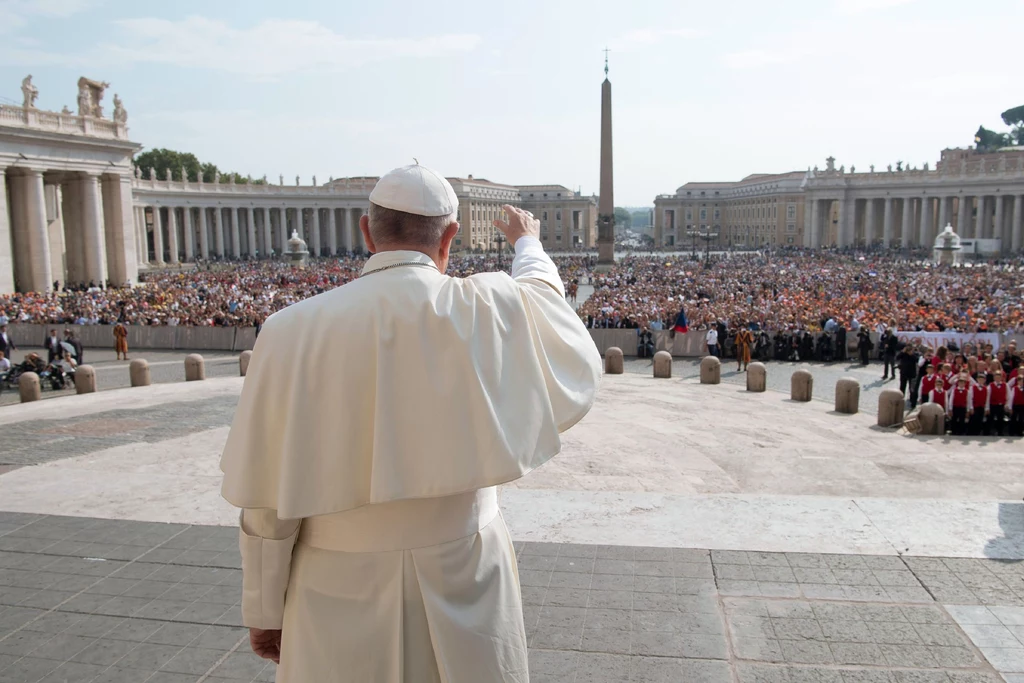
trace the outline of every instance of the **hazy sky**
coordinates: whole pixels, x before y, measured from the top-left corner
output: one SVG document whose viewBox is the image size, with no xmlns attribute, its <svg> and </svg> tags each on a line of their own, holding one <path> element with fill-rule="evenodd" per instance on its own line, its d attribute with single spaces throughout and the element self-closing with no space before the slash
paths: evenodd
<svg viewBox="0 0 1024 683">
<path fill-rule="evenodd" d="M 616 205 L 642 205 L 690 180 L 736 180 L 750 173 L 805 169 L 834 154 L 839 165 L 933 164 L 942 148 L 969 145 L 978 124 L 1003 130 L 999 112 L 1024 103 L 1020 80 L 1020 26 L 1024 25 L 1022 0 L 744 0 L 564 1 L 474 2 L 220 0 L 165 2 L 110 0 L 0 0 L 0 101 L 21 103 L 20 80 L 32 72 L 42 109 L 76 108 L 76 79 L 82 75 L 112 83 L 104 102 L 109 116 L 115 91 L 126 103 L 132 139 L 147 146 L 180 149 L 244 175 L 295 178 L 379 174 L 416 158 L 450 176 L 472 175 L 513 184 L 558 183 L 597 192 L 603 47 L 610 46 L 614 104 Z"/>
</svg>

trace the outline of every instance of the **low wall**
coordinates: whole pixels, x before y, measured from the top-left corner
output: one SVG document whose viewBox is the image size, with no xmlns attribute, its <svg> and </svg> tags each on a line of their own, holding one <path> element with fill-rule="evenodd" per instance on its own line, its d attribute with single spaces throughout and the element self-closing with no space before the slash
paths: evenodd
<svg viewBox="0 0 1024 683">
<path fill-rule="evenodd" d="M 251 350 L 255 343 L 255 328 L 168 326 L 153 327 L 132 325 L 128 327 L 129 349 L 236 351 Z M 27 348 L 38 348 L 42 345 L 49 330 L 55 328 L 62 339 L 64 328 L 72 329 L 85 348 L 114 348 L 113 327 L 109 325 L 92 325 L 88 326 L 62 325 L 11 324 L 7 330 L 17 346 Z M 700 357 L 706 354 L 704 343 L 706 331 L 694 331 L 673 334 L 665 330 L 653 332 L 655 351 L 667 350 L 675 357 Z M 619 347 L 625 356 L 636 356 L 638 339 L 636 329 L 590 329 L 590 334 L 602 356 L 609 347 Z M 1000 348 L 1015 340 L 1019 349 L 1024 347 L 1024 335 L 1002 335 Z M 857 336 L 848 333 L 848 355 L 856 355 Z M 871 337 L 875 345 L 870 357 L 876 358 L 878 354 L 878 335 L 872 332 Z"/>
</svg>

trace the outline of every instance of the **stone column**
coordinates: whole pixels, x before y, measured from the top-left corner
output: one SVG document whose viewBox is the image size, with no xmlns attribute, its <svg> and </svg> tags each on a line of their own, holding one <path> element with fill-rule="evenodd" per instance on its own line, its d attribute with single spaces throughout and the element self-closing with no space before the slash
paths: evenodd
<svg viewBox="0 0 1024 683">
<path fill-rule="evenodd" d="M 255 258 L 257 253 L 256 233 L 254 219 L 254 211 L 250 206 L 243 209 L 246 221 L 247 249 L 247 253 L 250 257 Z"/>
<path fill-rule="evenodd" d="M 66 247 L 64 237 L 64 227 L 61 207 L 62 203 L 61 190 L 61 185 L 57 183 L 45 183 L 44 188 L 44 197 L 47 213 L 46 220 L 50 250 L 51 276 L 55 282 L 67 283 L 66 266 Z"/>
<path fill-rule="evenodd" d="M 932 198 L 925 196 L 921 201 L 920 221 L 918 243 L 919 246 L 930 246 L 934 241 L 934 237 L 932 234 L 932 221 L 933 217 L 932 202 Z"/>
<path fill-rule="evenodd" d="M 883 219 L 883 236 L 884 246 L 888 249 L 891 245 L 893 238 L 893 198 L 887 196 L 884 200 Z"/>
<path fill-rule="evenodd" d="M 136 245 L 136 260 L 138 265 L 145 263 L 148 259 L 144 252 L 145 248 L 144 233 L 144 218 L 141 213 L 140 207 L 133 205 L 133 216 L 135 229 Z"/>
<path fill-rule="evenodd" d="M 1004 198 L 1000 195 L 995 195 L 993 199 L 995 206 L 995 212 L 992 236 L 995 239 L 1003 239 L 1001 247 L 1005 250 L 1009 242 L 1004 234 L 1004 214 L 1003 210 Z"/>
<path fill-rule="evenodd" d="M 1022 224 L 1024 209 L 1024 196 L 1018 194 L 1014 196 L 1014 201 L 1011 230 L 1011 248 L 1014 253 L 1018 251 L 1022 248 L 1023 228 Z M 2 189 L 2 183 L 0 183 L 0 189 Z M 4 219 L 0 216 L 0 222 Z"/>
<path fill-rule="evenodd" d="M 263 236 L 261 254 L 263 258 L 268 258 L 273 248 L 272 239 L 271 208 L 263 208 L 263 217 L 262 234 Z"/>
<path fill-rule="evenodd" d="M 83 206 L 82 219 L 85 261 L 85 276 L 87 281 L 93 281 L 98 285 L 107 279 L 106 247 L 105 242 L 103 209 L 98 176 L 86 173 L 82 178 L 81 182 Z"/>
<path fill-rule="evenodd" d="M 209 234 L 207 221 L 208 219 L 206 207 L 201 207 L 198 209 L 199 219 L 199 233 L 200 255 L 203 260 L 208 260 L 210 255 L 209 250 Z"/>
<path fill-rule="evenodd" d="M 310 252 L 312 256 L 320 256 L 320 210 L 318 207 L 314 207 L 311 211 L 311 239 Z"/>
<path fill-rule="evenodd" d="M 15 292 L 14 277 L 14 264 L 10 217 L 7 202 L 6 179 L 4 168 L 0 168 L 0 295 L 11 294 Z"/>
<path fill-rule="evenodd" d="M 231 254 L 233 258 L 240 258 L 241 254 L 240 245 L 240 236 L 239 211 L 238 207 L 229 209 L 229 213 L 231 224 Z"/>
<path fill-rule="evenodd" d="M 172 206 L 166 207 L 167 215 L 167 225 L 168 241 L 169 263 L 174 264 L 179 264 L 179 243 L 178 239 L 179 225 L 176 208 Z"/>
<path fill-rule="evenodd" d="M 937 230 L 940 234 L 942 232 L 949 221 L 950 211 L 949 213 L 951 198 L 949 197 L 944 197 L 940 196 L 938 199 L 938 219 Z"/>
<path fill-rule="evenodd" d="M 955 228 L 955 232 L 962 238 L 967 238 L 970 236 L 968 230 L 970 218 L 971 197 L 961 194 L 958 198 L 957 219 Z"/>
<path fill-rule="evenodd" d="M 154 246 L 155 257 L 153 262 L 160 265 L 165 264 L 164 235 L 166 222 L 163 217 L 163 213 L 160 206 L 152 206 L 153 224 Z"/>
<path fill-rule="evenodd" d="M 362 216 L 368 214 L 368 209 L 364 208 L 359 208 L 355 210 L 355 230 L 357 243 L 360 250 L 364 253 L 368 251 L 365 239 L 359 226 Z"/>
<path fill-rule="evenodd" d="M 183 219 L 184 257 L 186 262 L 191 262 L 195 260 L 195 223 L 191 206 L 182 207 Z"/>
<path fill-rule="evenodd" d="M 79 178 L 75 177 L 64 182 L 62 191 L 63 199 L 64 229 L 64 238 L 66 258 L 66 278 L 68 283 L 77 284 L 85 281 L 85 264 L 82 213 L 82 202 L 81 183 Z"/>
<path fill-rule="evenodd" d="M 10 176 L 11 188 L 12 252 L 14 256 L 14 271 L 19 291 L 47 292 L 52 284 L 52 276 L 49 239 L 47 233 L 43 171 L 30 169 L 22 174 Z"/>
<path fill-rule="evenodd" d="M 136 233 L 131 229 L 132 219 L 132 195 L 131 176 L 112 175 L 104 175 L 102 184 L 106 248 L 106 259 L 108 279 L 117 287 L 129 282 L 138 283 L 138 250 L 135 243 Z"/>
<path fill-rule="evenodd" d="M 353 251 L 354 237 L 352 229 L 352 222 L 351 209 L 347 208 L 341 209 L 342 227 L 342 241 L 344 249 L 348 252 Z"/>
<path fill-rule="evenodd" d="M 811 220 L 810 243 L 810 248 L 820 248 L 821 244 L 821 230 L 820 209 L 821 201 L 817 199 L 812 200 Z"/>
<path fill-rule="evenodd" d="M 223 214 L 221 206 L 217 206 L 213 210 L 211 227 L 213 228 L 214 236 L 214 251 L 217 256 L 223 258 L 225 255 L 225 250 L 223 224 Z"/>
<path fill-rule="evenodd" d="M 851 216 L 850 215 L 853 202 L 847 202 L 843 197 L 836 201 L 838 204 L 837 208 L 838 226 L 836 238 L 837 246 L 842 247 L 849 246 L 852 242 L 852 236 L 855 227 Z"/>
<path fill-rule="evenodd" d="M 864 236 L 865 246 L 870 247 L 874 241 L 874 224 L 875 220 L 874 213 L 874 209 L 875 199 L 870 198 L 866 200 L 864 212 Z"/>
<path fill-rule="evenodd" d="M 905 248 L 911 246 L 911 234 L 913 222 L 913 198 L 903 198 L 903 211 L 901 229 L 901 245 Z"/>
<path fill-rule="evenodd" d="M 328 249 L 331 256 L 337 255 L 338 251 L 337 247 L 338 243 L 337 238 L 337 231 L 335 211 L 334 207 L 333 208 L 328 209 Z"/>
<path fill-rule="evenodd" d="M 975 232 L 974 237 L 979 239 L 988 238 L 986 217 L 987 203 L 985 196 L 977 196 L 977 208 L 975 228 Z"/>
</svg>

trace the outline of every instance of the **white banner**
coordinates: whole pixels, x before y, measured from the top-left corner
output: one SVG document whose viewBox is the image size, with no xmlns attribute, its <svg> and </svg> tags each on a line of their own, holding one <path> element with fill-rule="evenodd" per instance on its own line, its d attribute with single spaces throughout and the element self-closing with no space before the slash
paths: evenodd
<svg viewBox="0 0 1024 683">
<path fill-rule="evenodd" d="M 966 344 L 973 344 L 976 349 L 985 344 L 991 344 L 994 352 L 998 350 L 1000 346 L 1001 335 L 994 333 L 973 333 L 939 332 L 897 331 L 896 335 L 900 342 L 910 342 L 916 345 L 929 347 L 934 350 L 941 346 L 949 347 L 950 343 L 954 343 L 961 351 Z"/>
</svg>

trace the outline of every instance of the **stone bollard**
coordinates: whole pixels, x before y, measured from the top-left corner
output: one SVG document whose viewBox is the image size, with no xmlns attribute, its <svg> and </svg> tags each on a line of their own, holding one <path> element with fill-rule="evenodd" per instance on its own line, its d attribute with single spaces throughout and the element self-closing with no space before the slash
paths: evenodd
<svg viewBox="0 0 1024 683">
<path fill-rule="evenodd" d="M 653 359 L 653 374 L 655 378 L 670 378 L 672 374 L 672 357 L 669 352 L 664 350 L 656 352 Z"/>
<path fill-rule="evenodd" d="M 94 368 L 90 365 L 81 365 L 76 368 L 74 376 L 74 382 L 77 395 L 78 394 L 94 393 L 96 390 L 96 378 Z"/>
<path fill-rule="evenodd" d="M 239 359 L 239 369 L 241 377 L 245 377 L 251 360 L 252 352 L 251 350 L 245 350 L 240 354 Z"/>
<path fill-rule="evenodd" d="M 624 368 L 623 351 L 617 347 L 609 347 L 605 353 L 605 374 L 623 374 Z"/>
<path fill-rule="evenodd" d="M 147 386 L 151 385 L 150 369 L 148 363 L 145 359 L 138 358 L 131 360 L 129 368 L 130 378 L 130 383 L 132 387 Z"/>
<path fill-rule="evenodd" d="M 766 392 L 766 368 L 764 364 L 760 362 L 753 362 L 747 367 L 746 382 L 747 391 L 754 392 Z"/>
<path fill-rule="evenodd" d="M 792 374 L 791 381 L 791 401 L 808 402 L 812 400 L 813 390 L 813 374 L 806 370 L 797 370 Z"/>
<path fill-rule="evenodd" d="M 859 404 L 860 384 L 856 379 L 850 378 L 842 378 L 837 381 L 835 391 L 835 411 L 844 414 L 856 414 L 859 410 Z"/>
<path fill-rule="evenodd" d="M 39 400 L 41 397 L 41 389 L 40 380 L 38 374 L 34 372 L 25 372 L 18 378 L 18 384 L 21 403 Z"/>
<path fill-rule="evenodd" d="M 945 412 L 943 408 L 935 403 L 926 403 L 920 407 L 918 417 L 921 427 L 920 434 L 925 435 L 937 435 L 942 436 L 945 432 Z"/>
<path fill-rule="evenodd" d="M 904 418 L 904 414 L 905 398 L 900 391 L 893 389 L 888 389 L 882 391 L 879 397 L 877 421 L 878 426 L 885 427 L 897 427 L 903 424 Z"/>
<path fill-rule="evenodd" d="M 721 375 L 721 362 L 716 356 L 707 356 L 700 362 L 700 384 L 719 384 Z"/>
<path fill-rule="evenodd" d="M 205 366 L 203 357 L 199 354 L 188 354 L 184 360 L 186 381 L 196 381 L 205 379 Z"/>
</svg>

